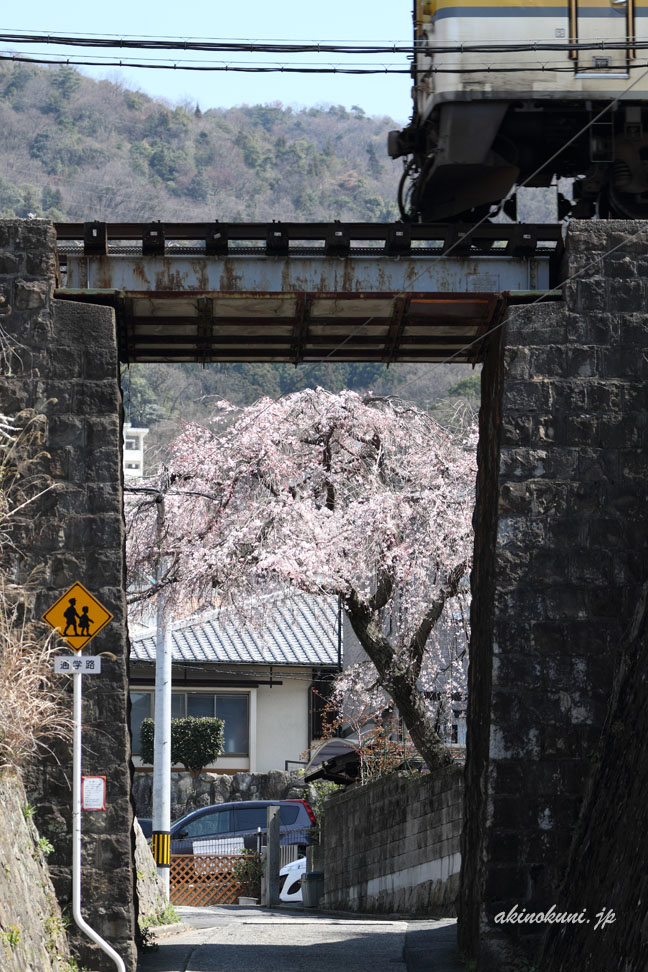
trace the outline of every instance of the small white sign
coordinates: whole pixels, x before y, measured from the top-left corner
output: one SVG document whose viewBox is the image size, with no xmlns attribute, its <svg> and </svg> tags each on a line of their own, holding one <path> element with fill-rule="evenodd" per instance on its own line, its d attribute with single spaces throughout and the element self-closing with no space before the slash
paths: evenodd
<svg viewBox="0 0 648 972">
<path fill-rule="evenodd" d="M 105 799 L 106 795 L 106 776 L 84 776 L 82 779 L 82 810 L 106 810 L 106 805 Z"/>
<path fill-rule="evenodd" d="M 85 674 L 96 674 L 101 672 L 101 658 L 98 656 L 60 656 L 55 658 L 54 669 L 55 673 L 64 673 L 73 674 L 77 672 Z"/>
</svg>

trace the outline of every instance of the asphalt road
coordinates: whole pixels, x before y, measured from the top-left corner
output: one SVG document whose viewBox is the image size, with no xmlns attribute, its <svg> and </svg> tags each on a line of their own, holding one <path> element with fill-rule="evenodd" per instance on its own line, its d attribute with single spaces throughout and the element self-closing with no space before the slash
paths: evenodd
<svg viewBox="0 0 648 972">
<path fill-rule="evenodd" d="M 461 972 L 465 967 L 454 960 L 455 923 L 449 920 L 416 922 L 399 919 L 376 920 L 362 917 L 329 915 L 320 913 L 278 911 L 234 906 L 207 908 L 177 908 L 178 912 L 189 928 L 181 933 L 159 939 L 158 951 L 143 953 L 137 972 L 314 972 L 390 972 Z"/>
</svg>

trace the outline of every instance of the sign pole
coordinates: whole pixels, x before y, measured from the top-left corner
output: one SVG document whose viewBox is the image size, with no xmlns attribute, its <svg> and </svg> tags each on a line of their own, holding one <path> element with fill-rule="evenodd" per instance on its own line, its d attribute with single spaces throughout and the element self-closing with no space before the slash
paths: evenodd
<svg viewBox="0 0 648 972">
<path fill-rule="evenodd" d="M 126 967 L 121 957 L 84 919 L 81 912 L 81 873 L 82 753 L 82 673 L 97 674 L 101 673 L 101 657 L 82 657 L 82 650 L 114 617 L 80 582 L 76 582 L 41 616 L 75 652 L 76 657 L 58 657 L 55 661 L 55 672 L 73 674 L 73 782 L 72 805 L 72 893 L 73 917 L 79 928 L 113 960 L 119 972 L 126 972 Z"/>
<path fill-rule="evenodd" d="M 126 972 L 126 967 L 121 957 L 98 933 L 87 924 L 81 913 L 81 796 L 82 772 L 82 671 L 75 671 L 73 675 L 74 680 L 73 703 L 73 795 L 72 818 L 72 889 L 73 917 L 78 927 L 113 960 L 119 972 Z"/>
</svg>

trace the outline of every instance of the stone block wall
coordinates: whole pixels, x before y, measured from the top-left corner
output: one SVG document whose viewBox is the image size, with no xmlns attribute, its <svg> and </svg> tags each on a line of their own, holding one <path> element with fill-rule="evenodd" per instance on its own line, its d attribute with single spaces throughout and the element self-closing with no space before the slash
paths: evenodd
<svg viewBox="0 0 648 972">
<path fill-rule="evenodd" d="M 276 770 L 263 774 L 237 773 L 233 775 L 202 772 L 198 778 L 187 772 L 171 772 L 171 820 L 175 821 L 196 809 L 215 804 L 245 800 L 289 800 L 300 799 L 311 800 L 310 788 L 299 773 Z M 152 771 L 139 771 L 134 774 L 133 787 L 133 798 L 137 815 L 144 818 L 152 817 L 152 799 L 153 777 Z"/>
<path fill-rule="evenodd" d="M 612 699 L 594 768 L 575 834 L 568 869 L 563 883 L 573 901 L 578 901 L 587 921 L 582 924 L 554 925 L 549 928 L 539 968 L 544 972 L 568 972 L 580 968 L 593 972 L 617 971 L 644 972 L 648 952 L 648 925 L 646 906 L 648 898 L 648 829 L 645 824 L 648 801 L 648 774 L 646 770 L 645 743 L 648 731 L 648 587 L 646 582 L 619 658 Z"/>
<path fill-rule="evenodd" d="M 134 825 L 135 847 L 134 858 L 136 873 L 136 882 L 139 911 L 138 916 L 140 927 L 145 928 L 160 923 L 161 916 L 166 916 L 169 911 L 165 884 L 158 873 L 157 868 L 150 845 L 136 819 Z"/>
<path fill-rule="evenodd" d="M 0 221 L 0 327 L 11 358 L 0 379 L 0 410 L 22 425 L 32 422 L 39 435 L 33 446 L 39 472 L 53 486 L 20 521 L 15 530 L 16 553 L 10 566 L 15 582 L 33 581 L 28 611 L 37 619 L 77 580 L 90 590 L 115 617 L 92 642 L 85 654 L 113 653 L 116 659 L 103 658 L 101 675 L 84 678 L 84 774 L 107 776 L 107 811 L 83 813 L 83 880 L 82 907 L 86 920 L 121 953 L 130 971 L 136 966 L 132 818 L 130 799 L 130 744 L 127 726 L 127 664 L 123 554 L 124 532 L 122 515 L 120 397 L 114 317 L 110 309 L 56 301 L 53 296 L 56 269 L 53 227 L 41 219 Z M 23 774 L 39 831 L 55 846 L 48 860 L 56 892 L 63 906 L 71 900 L 71 751 L 60 745 L 50 755 Z M 71 927 L 71 938 L 80 962 L 97 972 L 113 972 L 115 964 Z"/>
<path fill-rule="evenodd" d="M 323 904 L 325 908 L 363 912 L 424 914 L 428 916 L 454 916 L 460 869 L 459 840 L 462 820 L 463 766 L 452 765 L 439 772 L 415 778 L 394 774 L 363 786 L 353 786 L 327 801 L 323 819 L 324 893 Z"/>
<path fill-rule="evenodd" d="M 648 319 L 644 308 L 648 287 L 648 224 L 604 222 L 572 223 L 567 240 L 564 303 L 512 308 L 485 366 L 473 602 L 467 780 L 460 927 L 461 946 L 483 969 L 503 970 L 537 948 L 542 926 L 496 924 L 493 916 L 514 906 L 540 912 L 555 903 L 559 909 L 578 913 L 584 905 L 561 887 L 586 782 L 598 755 L 618 646 L 647 575 L 648 391 Z"/>
</svg>

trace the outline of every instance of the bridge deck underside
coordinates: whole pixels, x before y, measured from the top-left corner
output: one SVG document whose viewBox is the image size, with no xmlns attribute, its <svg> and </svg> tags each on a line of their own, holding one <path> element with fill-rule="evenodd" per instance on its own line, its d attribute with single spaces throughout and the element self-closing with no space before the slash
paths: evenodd
<svg viewBox="0 0 648 972">
<path fill-rule="evenodd" d="M 549 289 L 551 266 L 559 253 L 560 241 L 553 228 L 489 226 L 475 234 L 457 235 L 457 228 L 390 225 L 214 225 L 153 224 L 149 228 L 127 224 L 58 224 L 60 277 L 58 297 L 112 305 L 116 311 L 121 359 L 128 362 L 241 361 L 293 362 L 338 361 L 411 362 L 478 361 L 483 354 L 483 338 L 504 313 L 509 294 Z"/>
<path fill-rule="evenodd" d="M 123 292 L 110 294 L 86 292 L 82 298 L 91 302 L 112 304 L 117 310 L 121 358 L 126 362 L 249 361 L 296 363 L 322 361 L 440 362 L 450 358 L 471 363 L 480 359 L 482 337 L 501 316 L 507 301 L 499 294 L 376 293 L 368 295 L 336 293 L 171 293 Z M 59 290 L 57 297 L 80 299 L 81 295 Z"/>
</svg>

